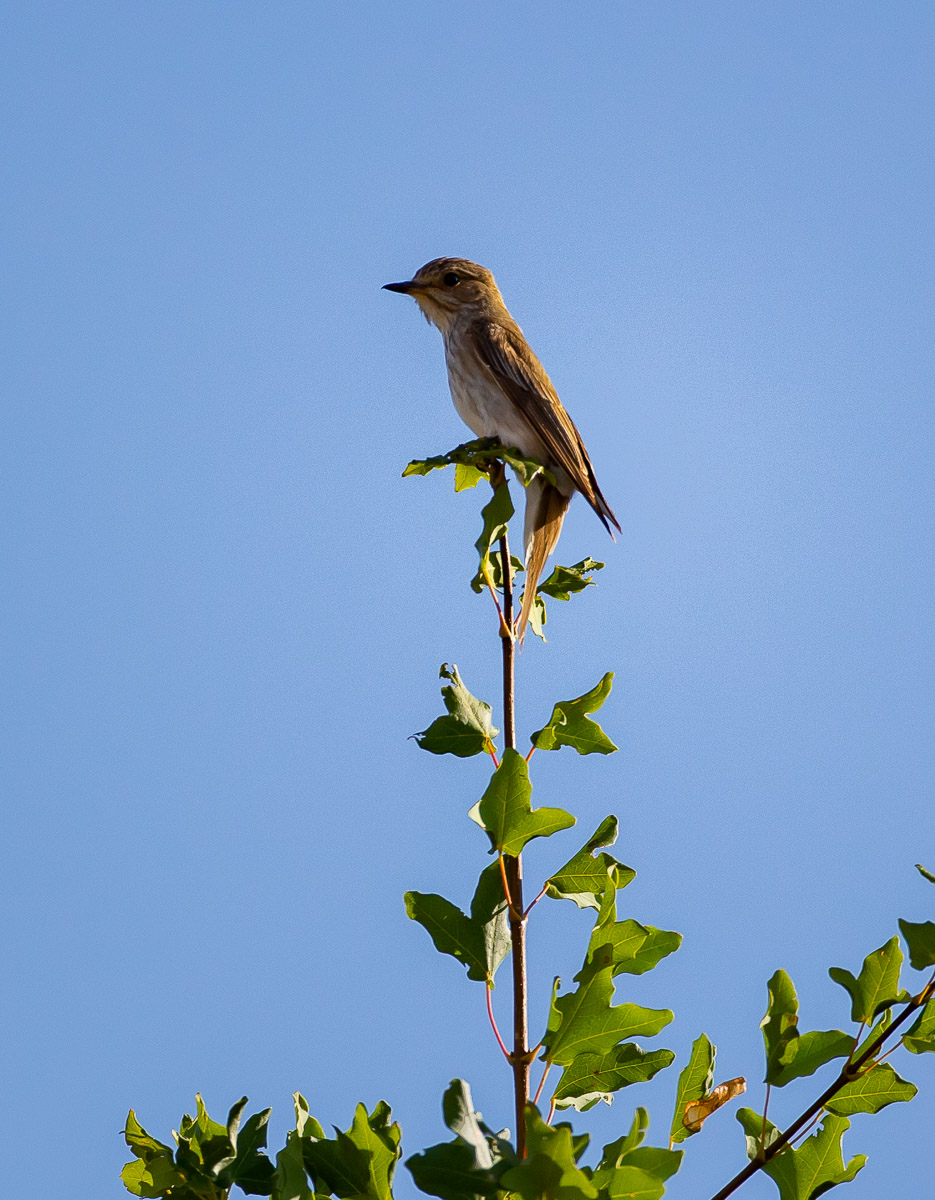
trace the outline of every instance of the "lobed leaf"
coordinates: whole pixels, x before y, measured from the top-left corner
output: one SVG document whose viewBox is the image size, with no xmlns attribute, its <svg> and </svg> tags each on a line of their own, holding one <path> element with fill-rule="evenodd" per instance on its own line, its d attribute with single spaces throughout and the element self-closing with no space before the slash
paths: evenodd
<svg viewBox="0 0 935 1200">
<path fill-rule="evenodd" d="M 523 485 L 527 486 L 535 478 L 540 475 L 551 483 L 556 483 L 553 473 L 536 459 L 525 456 L 517 449 L 503 446 L 494 438 L 482 438 L 461 444 L 448 453 L 410 462 L 403 472 L 403 477 L 428 475 L 432 470 L 443 469 L 451 464 L 456 466 L 456 490 L 474 486 L 481 475 L 487 475 L 490 466 L 496 462 L 504 462 L 512 468 Z M 463 468 L 460 476 L 457 470 Z"/>
<path fill-rule="evenodd" d="M 499 1178 L 514 1160 L 511 1149 L 499 1135 L 492 1134 L 483 1123 L 479 1113 L 475 1112 L 469 1086 L 465 1081 L 456 1079 L 451 1082 L 443 1097 L 443 1111 L 446 1125 L 457 1135 L 454 1141 L 433 1146 L 407 1160 L 406 1164 L 420 1190 L 447 1200 L 468 1200 L 493 1194 L 499 1189 Z"/>
<path fill-rule="evenodd" d="M 496 971 L 510 950 L 508 911 L 498 863 L 492 863 L 481 873 L 471 906 L 471 915 L 467 916 L 451 902 L 438 895 L 407 892 L 404 896 L 408 916 L 426 928 L 438 952 L 451 955 L 467 967 L 469 979 L 485 982 L 492 987 Z"/>
<path fill-rule="evenodd" d="M 674 1019 L 671 1011 L 645 1008 L 631 1003 L 613 1005 L 612 964 L 588 961 L 576 976 L 578 988 L 562 997 L 553 997 L 547 1030 L 543 1042 L 545 1060 L 567 1067 L 581 1054 L 607 1055 L 617 1043 L 634 1036 L 653 1036 Z"/>
<path fill-rule="evenodd" d="M 604 1146 L 598 1168 L 615 1167 L 620 1164 L 623 1155 L 641 1145 L 645 1138 L 649 1125 L 649 1113 L 644 1107 L 637 1107 L 634 1114 L 634 1118 L 628 1133 L 615 1141 Z"/>
<path fill-rule="evenodd" d="M 775 1085 L 781 1087 L 797 1078 L 809 1076 L 828 1062 L 836 1058 L 848 1058 L 854 1046 L 854 1037 L 838 1030 L 825 1031 L 811 1031 L 791 1040 L 783 1051 L 777 1076 L 774 1081 Z"/>
<path fill-rule="evenodd" d="M 847 1118 L 828 1113 L 819 1129 L 796 1148 L 786 1146 L 763 1166 L 763 1171 L 773 1179 L 779 1190 L 780 1200 L 812 1200 L 838 1184 L 851 1181 L 866 1163 L 866 1155 L 857 1155 L 845 1166 L 842 1155 L 841 1140 L 850 1123 Z M 741 1108 L 736 1115 L 746 1134 L 748 1156 L 751 1160 L 758 1155 L 764 1124 L 763 1118 L 751 1109 Z M 766 1145 L 770 1144 L 779 1135 L 774 1126 L 766 1121 Z"/>
<path fill-rule="evenodd" d="M 576 1149 L 570 1126 L 564 1124 L 551 1128 L 542 1119 L 534 1105 L 526 1104 L 527 1155 L 525 1159 L 512 1165 L 502 1176 L 501 1183 L 504 1189 L 518 1194 L 525 1200 L 596 1200 L 598 1192 L 585 1173 L 577 1166 Z"/>
<path fill-rule="evenodd" d="M 547 893 L 551 898 L 572 900 L 579 908 L 594 908 L 600 911 L 602 898 L 609 887 L 613 892 L 624 887 L 635 878 L 635 872 L 610 855 L 602 853 L 594 857 L 594 851 L 615 843 L 618 831 L 617 817 L 609 816 L 601 824 L 583 848 L 579 851 L 547 881 Z"/>
<path fill-rule="evenodd" d="M 580 754 L 596 753 L 609 754 L 618 748 L 606 735 L 599 724 L 589 719 L 588 715 L 600 709 L 610 693 L 614 676 L 609 671 L 592 690 L 573 700 L 560 702 L 554 706 L 551 718 L 545 727 L 532 734 L 531 740 L 536 749 L 555 750 L 565 745 L 573 747 Z"/>
<path fill-rule="evenodd" d="M 441 689 L 447 715 L 438 718 L 424 731 L 413 735 L 420 747 L 434 754 L 449 753 L 459 757 L 469 757 L 488 751 L 498 731 L 491 723 L 491 706 L 473 696 L 464 685 L 456 666 L 445 663 L 440 669 L 439 676 L 452 682 Z"/>
<path fill-rule="evenodd" d="M 763 1035 L 766 1054 L 766 1064 L 765 1083 L 781 1086 L 782 1057 L 791 1043 L 798 1039 L 797 1017 L 798 1011 L 798 999 L 791 979 L 784 970 L 778 969 L 768 982 L 768 1004 L 767 1011 L 760 1025 Z"/>
<path fill-rule="evenodd" d="M 906 1049 L 915 1054 L 931 1052 L 935 1052 L 935 1000 L 929 1000 L 923 1008 L 921 1013 L 902 1040 Z"/>
<path fill-rule="evenodd" d="M 575 818 L 564 810 L 556 808 L 531 809 L 531 791 L 526 760 L 517 751 L 507 748 L 481 800 L 469 812 L 470 817 L 488 833 L 493 849 L 511 857 L 519 855 L 526 844 L 535 837 L 546 837 L 575 824 Z"/>
<path fill-rule="evenodd" d="M 609 1105 L 612 1101 L 614 1092 L 632 1084 L 647 1081 L 674 1061 L 675 1056 L 672 1051 L 664 1049 L 644 1051 L 635 1043 L 625 1042 L 604 1053 L 584 1053 L 579 1055 L 565 1068 L 553 1095 L 556 1108 L 573 1108 L 583 1113 L 601 1101 Z"/>
<path fill-rule="evenodd" d="M 683 1155 L 682 1151 L 641 1145 L 648 1125 L 648 1116 L 645 1109 L 637 1109 L 629 1134 L 604 1147 L 600 1162 L 592 1177 L 592 1183 L 600 1189 L 601 1196 L 614 1197 L 624 1200 L 634 1195 L 657 1200 L 663 1195 L 666 1181 L 679 1169 Z"/>
<path fill-rule="evenodd" d="M 594 582 L 590 575 L 603 568 L 605 564 L 588 557 L 569 567 L 556 565 L 552 572 L 537 588 L 537 592 L 562 601 L 568 601 L 572 595 L 580 592 L 590 586 L 594 586 Z"/>
<path fill-rule="evenodd" d="M 846 969 L 834 967 L 829 969 L 829 976 L 847 990 L 852 1000 L 852 1021 L 870 1024 L 878 1013 L 896 1003 L 907 1000 L 909 994 L 899 988 L 899 977 L 903 958 L 898 939 L 895 935 L 888 942 L 865 958 L 860 975 L 856 978 Z"/>
<path fill-rule="evenodd" d="M 892 1103 L 909 1101 L 916 1095 L 917 1089 L 912 1083 L 901 1078 L 889 1063 L 877 1063 L 868 1071 L 844 1086 L 824 1105 L 830 1112 L 847 1117 L 859 1113 L 875 1113 Z"/>
<path fill-rule="evenodd" d="M 390 1107 L 382 1100 L 369 1116 L 363 1104 L 358 1104 L 351 1127 L 346 1133 L 336 1129 L 336 1139 L 307 1138 L 302 1140 L 303 1161 L 315 1184 L 315 1192 L 329 1192 L 343 1200 L 391 1200 L 391 1182 L 400 1153 L 400 1130 L 398 1124 L 390 1122 Z"/>
<path fill-rule="evenodd" d="M 910 953 L 910 964 L 914 970 L 922 970 L 935 964 L 935 923 L 930 922 L 914 923 L 900 919 L 898 923 Z"/>
</svg>

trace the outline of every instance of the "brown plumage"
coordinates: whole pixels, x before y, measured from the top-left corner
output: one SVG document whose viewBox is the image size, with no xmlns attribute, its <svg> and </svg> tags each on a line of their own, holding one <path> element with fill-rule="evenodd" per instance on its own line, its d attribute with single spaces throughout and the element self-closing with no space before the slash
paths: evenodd
<svg viewBox="0 0 935 1200">
<path fill-rule="evenodd" d="M 516 633 L 522 641 L 545 562 L 556 546 L 570 498 L 577 489 L 584 496 L 613 537 L 610 525 L 621 528 L 600 490 L 582 438 L 562 404 L 545 371 L 507 309 L 489 270 L 467 260 L 446 258 L 427 263 L 410 282 L 386 285 L 391 290 L 413 295 L 428 320 L 437 326 L 443 335 L 452 398 L 458 413 L 478 437 L 493 437 L 550 467 L 557 486 L 536 478 L 526 490 L 525 541 L 526 581 Z"/>
</svg>

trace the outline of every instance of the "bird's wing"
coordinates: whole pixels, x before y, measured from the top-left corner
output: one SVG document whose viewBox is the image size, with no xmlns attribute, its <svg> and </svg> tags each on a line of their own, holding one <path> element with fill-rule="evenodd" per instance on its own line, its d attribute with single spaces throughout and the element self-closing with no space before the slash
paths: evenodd
<svg viewBox="0 0 935 1200">
<path fill-rule="evenodd" d="M 609 531 L 608 519 L 620 530 L 619 524 L 601 492 L 581 436 L 563 406 L 544 369 L 530 349 L 519 331 L 497 322 L 482 320 L 471 326 L 471 334 L 478 357 L 548 451 L 552 465 L 558 466 L 568 475 L 575 487 L 589 502 Z"/>
</svg>

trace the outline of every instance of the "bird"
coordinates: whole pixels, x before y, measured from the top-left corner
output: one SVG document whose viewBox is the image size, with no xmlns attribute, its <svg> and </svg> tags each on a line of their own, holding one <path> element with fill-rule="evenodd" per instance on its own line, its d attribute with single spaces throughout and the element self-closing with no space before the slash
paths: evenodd
<svg viewBox="0 0 935 1200">
<path fill-rule="evenodd" d="M 544 464 L 552 474 L 555 484 L 537 475 L 526 488 L 524 539 L 526 581 L 515 636 L 522 642 L 544 565 L 555 548 L 574 491 L 582 493 L 613 539 L 612 527 L 621 528 L 600 488 L 582 438 L 560 400 L 546 372 L 506 306 L 491 271 L 468 259 L 445 257 L 428 262 L 408 281 L 385 284 L 384 289 L 413 297 L 427 320 L 440 330 L 444 343 L 449 384 L 455 410 L 477 437 L 489 437 Z"/>
</svg>

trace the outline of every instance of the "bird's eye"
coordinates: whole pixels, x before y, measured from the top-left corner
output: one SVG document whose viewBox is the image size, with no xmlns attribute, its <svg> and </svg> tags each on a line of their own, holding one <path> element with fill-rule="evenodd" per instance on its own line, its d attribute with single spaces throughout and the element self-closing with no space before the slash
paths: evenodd
<svg viewBox="0 0 935 1200">
<path fill-rule="evenodd" d="M 460 276 L 454 272 L 449 272 L 444 275 L 443 280 L 444 284 L 449 287 L 455 287 L 460 281 Z"/>
</svg>

